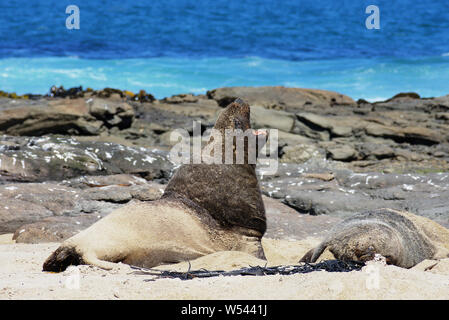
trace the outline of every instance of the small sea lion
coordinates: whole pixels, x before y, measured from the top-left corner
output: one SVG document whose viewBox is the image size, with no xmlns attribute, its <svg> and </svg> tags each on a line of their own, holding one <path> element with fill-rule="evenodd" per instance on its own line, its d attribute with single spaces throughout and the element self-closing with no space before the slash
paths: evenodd
<svg viewBox="0 0 449 320">
<path fill-rule="evenodd" d="M 378 209 L 357 214 L 337 224 L 321 244 L 308 252 L 301 258 L 300 262 L 315 262 L 327 248 L 337 259 L 349 261 L 360 261 L 365 262 L 373 259 L 376 253 L 386 258 L 386 263 L 409 269 L 425 259 L 439 259 L 449 257 L 449 230 L 430 219 L 407 212 L 390 209 Z"/>
<path fill-rule="evenodd" d="M 265 211 L 255 170 L 255 165 L 246 161 L 242 164 L 185 164 L 180 166 L 170 181 L 161 199 L 155 201 L 130 204 L 116 210 L 80 233 L 65 241 L 43 264 L 43 270 L 57 272 L 65 270 L 69 265 L 90 264 L 106 269 L 111 269 L 119 262 L 148 268 L 167 263 L 175 263 L 193 259 L 218 251 L 241 251 L 249 253 L 259 258 L 265 258 L 261 243 L 261 239 L 266 229 L 266 220 Z M 250 106 L 238 98 L 219 115 L 214 128 L 220 131 L 227 129 L 244 131 L 250 128 Z M 217 143 L 212 136 L 208 144 Z M 245 139 L 246 153 L 250 147 Z M 256 135 L 262 133 L 257 130 Z"/>
</svg>

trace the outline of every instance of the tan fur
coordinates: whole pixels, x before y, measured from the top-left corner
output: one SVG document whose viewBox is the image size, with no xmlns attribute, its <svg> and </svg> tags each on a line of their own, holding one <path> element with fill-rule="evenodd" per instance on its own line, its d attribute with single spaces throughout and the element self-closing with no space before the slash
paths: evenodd
<svg viewBox="0 0 449 320">
<path fill-rule="evenodd" d="M 92 264 L 105 269 L 111 269 L 118 262 L 145 267 L 151 267 L 167 263 L 174 263 L 197 258 L 217 251 L 230 250 L 244 251 L 254 255 L 258 248 L 258 239 L 244 236 L 231 230 L 211 229 L 202 222 L 192 210 L 180 203 L 176 204 L 165 201 L 157 201 L 148 203 L 138 203 L 125 206 L 115 211 L 95 224 L 66 241 L 63 246 L 69 247 L 73 246 L 84 259 L 86 264 Z"/>
</svg>

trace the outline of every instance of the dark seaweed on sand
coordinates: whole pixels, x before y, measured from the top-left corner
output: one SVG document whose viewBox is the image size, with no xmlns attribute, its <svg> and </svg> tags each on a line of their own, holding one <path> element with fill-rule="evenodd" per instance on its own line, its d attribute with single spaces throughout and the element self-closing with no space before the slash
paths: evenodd
<svg viewBox="0 0 449 320">
<path fill-rule="evenodd" d="M 361 262 L 352 261 L 329 260 L 316 263 L 306 263 L 298 265 L 281 266 L 267 267 L 255 266 L 229 271 L 216 270 L 212 271 L 204 269 L 190 271 L 190 262 L 188 272 L 167 271 L 152 269 L 147 269 L 133 266 L 130 268 L 137 270 L 131 274 L 142 275 L 149 275 L 156 276 L 156 278 L 143 280 L 146 281 L 152 281 L 163 278 L 177 278 L 183 280 L 188 280 L 196 278 L 204 278 L 220 276 L 257 276 L 274 275 L 278 274 L 283 275 L 289 275 L 301 273 L 308 273 L 316 271 L 339 272 L 348 272 L 360 270 L 365 264 Z"/>
</svg>

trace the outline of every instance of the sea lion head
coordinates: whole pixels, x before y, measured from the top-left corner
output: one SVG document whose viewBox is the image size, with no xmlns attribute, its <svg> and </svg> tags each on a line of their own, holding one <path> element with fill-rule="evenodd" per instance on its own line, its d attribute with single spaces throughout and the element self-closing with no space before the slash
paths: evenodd
<svg viewBox="0 0 449 320">
<path fill-rule="evenodd" d="M 220 129 L 218 130 L 229 129 L 239 129 L 245 131 L 251 128 L 250 119 L 250 106 L 246 102 L 239 98 L 238 98 L 225 108 L 220 114 L 214 126 L 214 129 Z"/>
<path fill-rule="evenodd" d="M 256 160 L 262 147 L 264 146 L 268 139 L 268 131 L 264 130 L 255 130 L 251 129 L 250 114 L 250 105 L 238 97 L 237 99 L 226 107 L 220 114 L 212 130 L 221 134 L 221 138 L 219 141 L 215 141 L 215 136 L 212 134 L 207 144 L 210 146 L 218 143 L 222 149 L 222 163 L 225 163 L 225 153 L 226 151 L 234 153 L 232 164 L 238 164 L 236 155 L 238 144 L 237 139 L 241 139 L 243 150 L 240 151 L 244 153 L 244 163 L 247 164 L 249 163 L 256 164 L 251 162 Z M 233 139 L 232 146 L 233 150 L 226 150 L 226 146 L 225 143 L 226 139 Z M 209 152 L 206 152 L 208 156 L 213 156 L 214 152 L 213 150 Z M 202 149 L 204 153 L 206 148 Z M 252 158 L 250 155 L 254 153 Z"/>
<path fill-rule="evenodd" d="M 396 265 L 400 264 L 403 254 L 403 245 L 397 231 L 390 226 L 382 223 L 362 223 L 364 222 L 341 229 L 337 234 L 332 236 L 332 240 L 328 242 L 329 249 L 334 255 L 338 259 L 346 261 L 359 261 L 364 262 L 373 260 L 376 254 L 378 254 L 386 258 L 387 264 L 392 264 Z"/>
<path fill-rule="evenodd" d="M 257 178 L 254 164 L 247 163 L 245 153 L 245 160 L 241 165 L 234 161 L 229 165 L 224 161 L 217 163 L 183 164 L 175 173 L 166 187 L 163 198 L 180 199 L 186 203 L 193 203 L 200 208 L 205 209 L 212 218 L 220 225 L 226 228 L 239 227 L 243 229 L 255 231 L 261 238 L 266 229 L 266 220 L 265 211 Z M 260 131 L 251 131 L 250 117 L 250 106 L 241 99 L 237 99 L 221 112 L 213 128 L 224 134 L 225 130 L 241 130 L 247 133 L 249 129 L 254 135 L 264 134 Z M 203 150 L 211 144 L 217 144 L 218 148 L 225 148 L 225 139 L 215 140 L 212 136 Z M 247 146 L 245 141 L 245 151 Z"/>
</svg>

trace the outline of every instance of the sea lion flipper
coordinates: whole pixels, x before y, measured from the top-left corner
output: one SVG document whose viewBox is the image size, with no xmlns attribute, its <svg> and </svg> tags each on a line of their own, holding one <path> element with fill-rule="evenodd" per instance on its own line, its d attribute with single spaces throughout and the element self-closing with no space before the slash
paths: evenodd
<svg viewBox="0 0 449 320">
<path fill-rule="evenodd" d="M 321 255 L 327 247 L 327 244 L 323 242 L 319 246 L 308 251 L 299 261 L 300 262 L 308 262 L 312 263 L 317 261 L 317 260 Z"/>
<path fill-rule="evenodd" d="M 117 264 L 115 263 L 103 260 L 101 260 L 98 258 L 93 254 L 89 254 L 85 256 L 84 255 L 83 259 L 86 265 L 87 264 L 92 265 L 100 268 L 106 270 L 112 270 Z"/>
<path fill-rule="evenodd" d="M 309 250 L 299 261 L 300 262 L 311 262 L 311 259 L 313 254 L 315 250 L 315 248 L 313 248 Z"/>
</svg>

